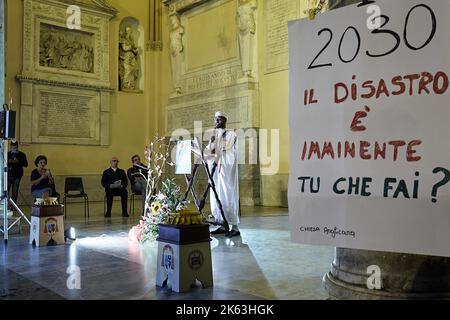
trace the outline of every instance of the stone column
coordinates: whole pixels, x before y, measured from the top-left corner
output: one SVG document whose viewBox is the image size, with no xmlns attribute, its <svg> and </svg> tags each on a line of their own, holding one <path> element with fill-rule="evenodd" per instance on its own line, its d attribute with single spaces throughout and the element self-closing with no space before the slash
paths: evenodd
<svg viewBox="0 0 450 320">
<path fill-rule="evenodd" d="M 408 254 L 336 248 L 334 260 L 331 267 L 331 271 L 324 276 L 324 286 L 332 299 L 450 299 L 450 258 Z M 367 285 L 367 280 L 371 275 L 368 271 L 368 266 L 377 265 L 381 271 L 381 288 L 370 290 Z"/>
</svg>

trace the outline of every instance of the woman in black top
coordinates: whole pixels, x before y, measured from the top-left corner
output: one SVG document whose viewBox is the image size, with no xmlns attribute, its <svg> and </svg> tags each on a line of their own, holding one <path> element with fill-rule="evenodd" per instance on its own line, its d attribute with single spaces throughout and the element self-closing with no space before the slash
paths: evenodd
<svg viewBox="0 0 450 320">
<path fill-rule="evenodd" d="M 34 198 L 44 198 L 48 197 L 52 195 L 52 191 L 54 184 L 54 180 L 51 174 L 49 169 L 46 169 L 47 162 L 47 158 L 43 155 L 39 155 L 34 162 L 37 168 L 32 171 L 31 176 L 31 192 Z"/>
</svg>

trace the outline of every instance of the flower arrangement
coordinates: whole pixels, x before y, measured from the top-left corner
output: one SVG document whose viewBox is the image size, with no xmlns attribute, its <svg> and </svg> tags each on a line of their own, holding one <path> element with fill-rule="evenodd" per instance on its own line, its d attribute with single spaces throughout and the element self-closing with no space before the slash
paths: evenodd
<svg viewBox="0 0 450 320">
<path fill-rule="evenodd" d="M 158 237 L 159 231 L 159 224 L 164 223 L 175 225 L 201 224 L 204 220 L 203 216 L 196 212 L 189 212 L 187 209 L 188 201 L 181 200 L 181 194 L 180 187 L 175 183 L 175 179 L 167 179 L 162 181 L 166 167 L 175 165 L 170 159 L 170 145 L 165 138 L 156 136 L 150 144 L 145 150 L 145 154 L 148 174 L 144 177 L 147 182 L 145 205 L 144 214 L 138 225 L 133 227 L 129 233 L 129 240 L 143 243 L 147 241 L 154 241 Z"/>
<path fill-rule="evenodd" d="M 145 242 L 149 240 L 153 241 L 157 238 L 159 231 L 159 224 L 166 222 L 170 214 L 181 211 L 187 208 L 188 202 L 180 199 L 181 195 L 180 187 L 175 183 L 174 179 L 167 179 L 161 183 L 162 185 L 159 193 L 152 197 L 151 210 L 151 214 L 147 214 L 143 217 L 144 225 L 140 240 L 141 242 Z"/>
<path fill-rule="evenodd" d="M 148 173 L 146 180 L 147 182 L 145 208 L 144 211 L 144 216 L 150 216 L 153 212 L 151 206 L 153 202 L 153 198 L 157 191 L 159 187 L 161 178 L 162 178 L 166 165 L 170 166 L 174 166 L 174 163 L 170 159 L 170 143 L 166 143 L 165 138 L 163 137 L 156 136 L 150 144 L 145 150 L 145 155 L 147 163 Z"/>
<path fill-rule="evenodd" d="M 157 221 L 154 213 L 159 211 L 152 207 L 155 195 L 158 191 L 165 167 L 174 165 L 169 159 L 170 143 L 167 143 L 165 137 L 161 137 L 157 135 L 144 150 L 147 165 L 147 175 L 143 175 L 143 177 L 147 182 L 145 203 L 144 214 L 139 224 L 131 229 L 129 233 L 129 240 L 144 242 L 150 239 L 156 239 L 157 234 L 153 236 L 149 236 L 158 230 L 154 225 Z"/>
</svg>

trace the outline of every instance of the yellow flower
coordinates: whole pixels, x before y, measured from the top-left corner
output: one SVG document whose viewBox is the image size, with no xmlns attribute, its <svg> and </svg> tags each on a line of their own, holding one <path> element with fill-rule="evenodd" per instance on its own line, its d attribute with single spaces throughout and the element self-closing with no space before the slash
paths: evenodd
<svg viewBox="0 0 450 320">
<path fill-rule="evenodd" d="M 154 214 L 158 212 L 161 207 L 161 206 L 160 202 L 159 202 L 155 201 L 157 202 L 152 202 L 151 207 L 152 211 Z"/>
</svg>

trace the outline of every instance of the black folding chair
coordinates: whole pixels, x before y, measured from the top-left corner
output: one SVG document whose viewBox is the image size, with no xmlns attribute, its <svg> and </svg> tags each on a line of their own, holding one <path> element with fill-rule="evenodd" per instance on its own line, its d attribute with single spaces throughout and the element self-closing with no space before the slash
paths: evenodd
<svg viewBox="0 0 450 320">
<path fill-rule="evenodd" d="M 65 180 L 65 187 L 63 200 L 64 208 L 65 218 L 67 218 L 67 210 L 66 199 L 69 198 L 84 198 L 85 210 L 85 218 L 87 212 L 87 216 L 89 219 L 89 203 L 88 196 L 84 191 L 83 183 L 81 177 L 67 177 Z M 70 193 L 70 192 L 74 192 L 75 193 Z"/>
</svg>

